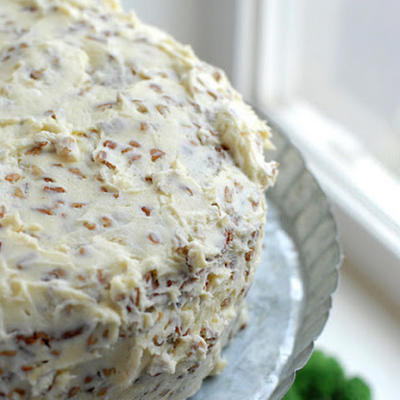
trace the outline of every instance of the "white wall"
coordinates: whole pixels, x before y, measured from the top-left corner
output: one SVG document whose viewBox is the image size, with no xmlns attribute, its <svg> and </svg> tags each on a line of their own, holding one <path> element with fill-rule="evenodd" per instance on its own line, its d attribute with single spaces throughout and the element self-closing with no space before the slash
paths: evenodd
<svg viewBox="0 0 400 400">
<path fill-rule="evenodd" d="M 180 41 L 191 45 L 199 57 L 212 64 L 219 66 L 227 72 L 228 76 L 232 77 L 233 68 L 236 16 L 237 0 L 121 0 L 126 9 L 133 9 L 140 18 L 146 22 L 153 24 L 167 31 Z"/>
</svg>

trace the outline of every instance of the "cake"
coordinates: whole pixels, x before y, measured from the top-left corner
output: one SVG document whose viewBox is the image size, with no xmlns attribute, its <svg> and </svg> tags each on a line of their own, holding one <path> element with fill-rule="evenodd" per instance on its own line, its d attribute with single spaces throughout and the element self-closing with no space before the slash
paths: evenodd
<svg viewBox="0 0 400 400">
<path fill-rule="evenodd" d="M 0 9 L 0 399 L 105 399 L 136 400 L 166 399 L 183 400 L 196 393 L 205 377 L 222 369 L 221 349 L 243 324 L 244 300 L 253 280 L 260 254 L 266 211 L 264 192 L 275 180 L 278 165 L 264 160 L 264 151 L 272 148 L 269 129 L 231 86 L 223 72 L 199 60 L 189 47 L 176 42 L 167 34 L 138 20 L 134 13 L 125 13 L 116 0 L 1 0 Z"/>
</svg>

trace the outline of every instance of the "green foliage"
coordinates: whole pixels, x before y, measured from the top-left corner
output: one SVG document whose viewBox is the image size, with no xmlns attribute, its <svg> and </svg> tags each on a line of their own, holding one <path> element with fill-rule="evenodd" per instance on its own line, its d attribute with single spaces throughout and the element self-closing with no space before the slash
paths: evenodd
<svg viewBox="0 0 400 400">
<path fill-rule="evenodd" d="M 296 388 L 302 399 L 315 400 L 330 400 L 334 394 L 338 387 L 342 387 L 345 381 L 344 373 L 341 367 L 337 361 L 331 357 L 326 357 L 321 351 L 315 351 L 306 367 L 299 371 L 296 381 Z"/>
<path fill-rule="evenodd" d="M 302 400 L 302 397 L 294 390 L 290 390 L 286 395 L 284 398 L 284 400 Z"/>
<path fill-rule="evenodd" d="M 359 378 L 346 379 L 343 369 L 335 358 L 327 356 L 317 349 L 313 354 L 306 366 L 301 370 L 297 372 L 295 383 L 283 399 L 284 400 L 371 400 L 371 391 L 364 381 Z"/>
<path fill-rule="evenodd" d="M 361 379 L 356 377 L 347 381 L 344 387 L 340 396 L 336 400 L 371 400 L 372 398 L 371 391 L 367 384 Z"/>
</svg>

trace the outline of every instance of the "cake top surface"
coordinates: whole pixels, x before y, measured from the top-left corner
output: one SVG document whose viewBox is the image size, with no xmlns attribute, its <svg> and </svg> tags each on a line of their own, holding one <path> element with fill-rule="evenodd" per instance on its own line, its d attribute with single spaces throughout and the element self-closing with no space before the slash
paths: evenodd
<svg viewBox="0 0 400 400">
<path fill-rule="evenodd" d="M 134 14 L 125 14 L 116 1 L 86 0 L 1 0 L 0 9 L 0 246 L 0 338 L 17 329 L 40 329 L 50 324 L 60 324 L 63 317 L 55 312 L 50 316 L 37 305 L 49 303 L 49 297 L 79 303 L 91 314 L 120 323 L 121 315 L 111 302 L 113 293 L 131 287 L 150 271 L 156 269 L 160 275 L 176 271 L 182 266 L 180 250 L 184 247 L 196 266 L 206 269 L 225 245 L 230 226 L 238 232 L 246 233 L 248 225 L 263 223 L 265 211 L 261 199 L 263 192 L 275 179 L 276 164 L 264 162 L 264 149 L 270 147 L 268 127 L 252 111 L 232 88 L 221 71 L 197 59 L 189 47 L 179 44 L 166 34 L 139 21 Z"/>
</svg>

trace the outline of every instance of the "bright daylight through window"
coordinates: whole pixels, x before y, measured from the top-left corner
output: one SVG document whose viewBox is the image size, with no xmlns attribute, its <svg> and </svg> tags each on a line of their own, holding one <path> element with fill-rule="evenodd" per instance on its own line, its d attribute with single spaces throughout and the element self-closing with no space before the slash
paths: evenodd
<svg viewBox="0 0 400 400">
<path fill-rule="evenodd" d="M 400 304 L 400 298 L 397 285 L 400 280 L 400 164 L 400 99 L 398 87 L 400 66 L 400 53 L 395 39 L 400 35 L 399 15 L 400 3 L 395 0 L 385 1 L 385 8 L 378 0 L 365 0 L 361 8 L 359 3 L 337 0 L 329 2 L 282 0 L 265 0 L 242 5 L 242 30 L 247 36 L 243 43 L 257 43 L 252 47 L 242 45 L 241 58 L 246 61 L 239 62 L 237 76 L 248 67 L 247 60 L 255 59 L 252 76 L 257 77 L 257 82 L 241 81 L 239 76 L 239 83 L 258 107 L 267 110 L 268 116 L 282 127 L 302 150 L 309 164 L 336 205 L 338 218 L 347 257 L 362 268 L 364 273 L 378 284 Z M 372 244 L 365 249 L 365 243 Z M 360 246 L 362 236 L 364 245 Z"/>
</svg>

